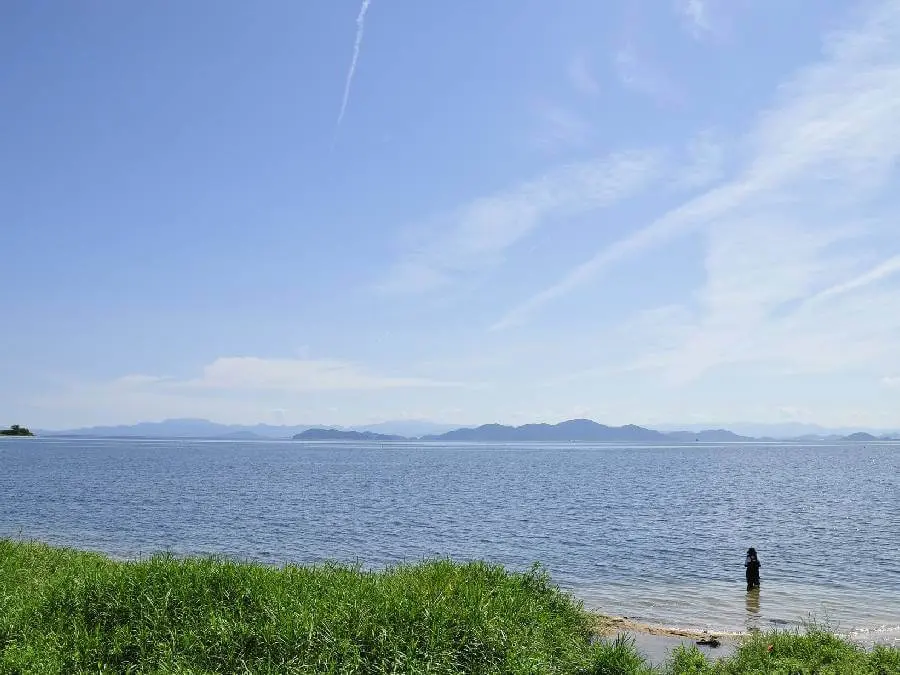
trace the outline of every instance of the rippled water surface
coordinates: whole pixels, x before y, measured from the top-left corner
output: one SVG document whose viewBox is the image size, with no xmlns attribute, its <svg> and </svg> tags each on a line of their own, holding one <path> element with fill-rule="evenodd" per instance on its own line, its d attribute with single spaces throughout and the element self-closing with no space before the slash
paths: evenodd
<svg viewBox="0 0 900 675">
<path fill-rule="evenodd" d="M 284 442 L 81 440 L 47 439 L 0 440 L 0 536 L 31 538 L 128 557 L 158 552 L 223 554 L 269 562 L 357 561 L 374 566 L 429 557 L 482 558 L 519 568 L 542 561 L 560 585 L 572 590 L 588 607 L 649 622 L 736 631 L 755 626 L 790 625 L 814 615 L 857 635 L 900 644 L 900 445 L 626 447 L 575 445 L 315 445 Z M 760 594 L 745 594 L 742 562 L 747 546 L 756 546 L 763 564 Z"/>
</svg>

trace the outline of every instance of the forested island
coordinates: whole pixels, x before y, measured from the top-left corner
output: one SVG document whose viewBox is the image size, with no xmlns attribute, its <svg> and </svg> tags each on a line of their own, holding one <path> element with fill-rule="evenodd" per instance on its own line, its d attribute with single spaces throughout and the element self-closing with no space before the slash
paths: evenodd
<svg viewBox="0 0 900 675">
<path fill-rule="evenodd" d="M 0 430 L 0 436 L 34 436 L 34 434 L 28 429 L 17 424 L 13 424 L 9 429 Z"/>
</svg>

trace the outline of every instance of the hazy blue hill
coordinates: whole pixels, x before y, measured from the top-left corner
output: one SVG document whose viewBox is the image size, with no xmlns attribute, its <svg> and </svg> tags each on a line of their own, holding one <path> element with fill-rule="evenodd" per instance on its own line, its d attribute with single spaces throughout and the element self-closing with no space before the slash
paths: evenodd
<svg viewBox="0 0 900 675">
<path fill-rule="evenodd" d="M 143 422 L 131 425 L 103 426 L 87 427 L 61 431 L 48 431 L 43 435 L 60 436 L 79 436 L 99 438 L 127 438 L 131 437 L 154 438 L 197 438 L 247 440 L 260 439 L 288 439 L 310 428 L 333 428 L 363 432 L 370 432 L 411 437 L 442 433 L 459 427 L 455 425 L 439 424 L 421 420 L 409 420 L 389 421 L 367 425 L 347 427 L 318 424 L 288 425 L 257 424 L 253 425 L 222 424 L 203 419 L 179 418 L 153 422 Z"/>
<path fill-rule="evenodd" d="M 322 426 L 321 424 L 283 425 L 258 424 L 247 426 L 231 425 L 228 427 L 233 433 L 245 431 L 252 433 L 262 438 L 277 439 L 289 439 L 294 435 L 307 429 Z"/>
<path fill-rule="evenodd" d="M 64 431 L 41 431 L 42 436 L 72 436 L 102 438 L 178 438 L 236 440 L 291 439 L 308 430 L 326 430 L 330 432 L 356 432 L 358 436 L 344 436 L 342 440 L 395 440 L 419 438 L 423 440 L 489 442 L 565 442 L 569 441 L 637 443 L 722 443 L 761 440 L 761 436 L 785 439 L 785 435 L 763 434 L 753 436 L 726 429 L 673 429 L 667 426 L 664 432 L 633 425 L 611 427 L 586 419 L 575 419 L 556 424 L 536 423 L 514 426 L 493 423 L 475 427 L 458 428 L 424 420 L 396 420 L 357 426 L 317 425 L 222 424 L 203 419 L 181 418 L 127 425 L 90 427 Z M 892 438 L 899 434 L 881 431 L 876 435 L 860 429 L 848 429 L 839 434 L 829 435 L 822 433 L 791 436 L 791 440 L 865 442 Z M 782 432 L 814 429 L 821 432 L 821 427 L 794 424 L 772 427 Z M 331 435 L 331 440 L 340 440 L 339 436 Z"/>
<path fill-rule="evenodd" d="M 293 440 L 324 441 L 330 440 L 369 441 L 394 441 L 409 440 L 403 436 L 353 431 L 335 429 L 317 428 L 306 430 L 293 436 Z"/>
<path fill-rule="evenodd" d="M 81 436 L 99 438 L 119 437 L 168 438 L 215 438 L 219 439 L 232 438 L 243 439 L 276 438 L 288 439 L 297 433 L 316 425 L 277 426 L 264 424 L 250 425 L 225 425 L 202 419 L 181 418 L 179 419 L 168 419 L 158 422 L 143 422 L 132 425 L 102 426 L 80 428 L 64 431 L 46 432 L 47 435 Z"/>
<path fill-rule="evenodd" d="M 863 432 L 857 432 L 843 437 L 839 440 L 857 442 L 867 442 L 880 440 L 877 437 L 871 434 Z"/>
<path fill-rule="evenodd" d="M 737 434 L 760 439 L 764 437 L 779 440 L 834 440 L 854 433 L 863 432 L 878 436 L 889 435 L 897 435 L 897 430 L 859 427 L 849 428 L 824 427 L 819 425 L 792 422 L 771 424 L 758 423 L 735 422 L 721 425 Z M 694 431 L 696 428 L 686 424 L 682 427 Z M 677 430 L 667 426 L 666 431 L 675 431 Z"/>
<path fill-rule="evenodd" d="M 727 430 L 721 429 L 705 430 L 696 432 L 690 431 L 682 431 L 670 432 L 665 435 L 671 439 L 678 442 L 690 443 L 693 442 L 716 443 L 739 442 L 747 442 L 755 440 L 751 437 L 739 435 Z"/>
<path fill-rule="evenodd" d="M 425 437 L 427 440 L 456 441 L 516 442 L 524 441 L 541 442 L 588 441 L 597 442 L 663 442 L 669 439 L 662 433 L 633 425 L 618 427 L 611 427 L 589 420 L 579 419 L 553 424 L 528 424 L 517 427 L 497 424 L 488 424 L 473 428 L 460 429 L 437 435 Z"/>
<path fill-rule="evenodd" d="M 460 428 L 461 424 L 448 424 L 436 423 L 425 420 L 397 420 L 395 421 L 388 421 L 366 425 L 357 425 L 349 427 L 349 430 L 364 432 L 366 431 L 391 435 L 398 435 L 412 438 L 440 434 Z"/>
<path fill-rule="evenodd" d="M 494 423 L 484 425 L 474 428 L 465 428 L 453 430 L 442 434 L 425 436 L 424 440 L 460 441 L 497 441 L 520 440 L 514 437 L 517 428 Z M 543 425 L 528 425 L 534 427 Z"/>
<path fill-rule="evenodd" d="M 228 426 L 212 423 L 205 419 L 170 419 L 159 422 L 143 422 L 132 425 L 101 426 L 81 428 L 51 433 L 56 434 L 102 437 L 153 436 L 210 436 L 227 433 L 229 430 Z"/>
</svg>

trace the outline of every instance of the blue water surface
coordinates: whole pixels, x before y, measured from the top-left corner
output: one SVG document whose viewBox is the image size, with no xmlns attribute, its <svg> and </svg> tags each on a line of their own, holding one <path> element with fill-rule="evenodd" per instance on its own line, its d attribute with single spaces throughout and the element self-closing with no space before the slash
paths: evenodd
<svg viewBox="0 0 900 675">
<path fill-rule="evenodd" d="M 876 444 L 632 447 L 574 444 L 558 445 L 320 444 L 176 440 L 98 440 L 38 438 L 0 440 L 0 536 L 30 538 L 131 558 L 165 550 L 178 554 L 219 554 L 272 563 L 342 561 L 378 566 L 435 557 L 482 558 L 522 570 L 537 560 L 591 608 L 652 622 L 730 630 L 797 622 L 812 615 L 856 631 L 880 631 L 894 640 L 900 621 L 900 445 Z M 743 556 L 748 546 L 756 546 L 762 562 L 762 590 L 757 598 L 747 598 L 743 584 Z"/>
</svg>

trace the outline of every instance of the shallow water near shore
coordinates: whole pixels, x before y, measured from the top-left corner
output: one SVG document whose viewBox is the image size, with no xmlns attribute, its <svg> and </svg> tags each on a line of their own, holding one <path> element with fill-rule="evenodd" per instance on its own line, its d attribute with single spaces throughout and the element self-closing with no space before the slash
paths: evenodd
<svg viewBox="0 0 900 675">
<path fill-rule="evenodd" d="M 630 447 L 603 445 L 302 444 L 291 442 L 249 442 L 40 439 L 3 439 L 0 443 L 0 536 L 30 538 L 129 558 L 166 550 L 178 554 L 220 554 L 272 563 L 347 561 L 374 567 L 431 557 L 480 558 L 521 569 L 542 561 L 560 585 L 573 591 L 590 609 L 647 623 L 722 632 L 797 626 L 812 616 L 862 641 L 900 644 L 900 569 L 897 565 L 897 543 L 900 539 L 900 446 L 885 444 Z M 743 587 L 743 554 L 749 545 L 758 548 L 762 564 L 762 590 L 748 595 Z"/>
</svg>

